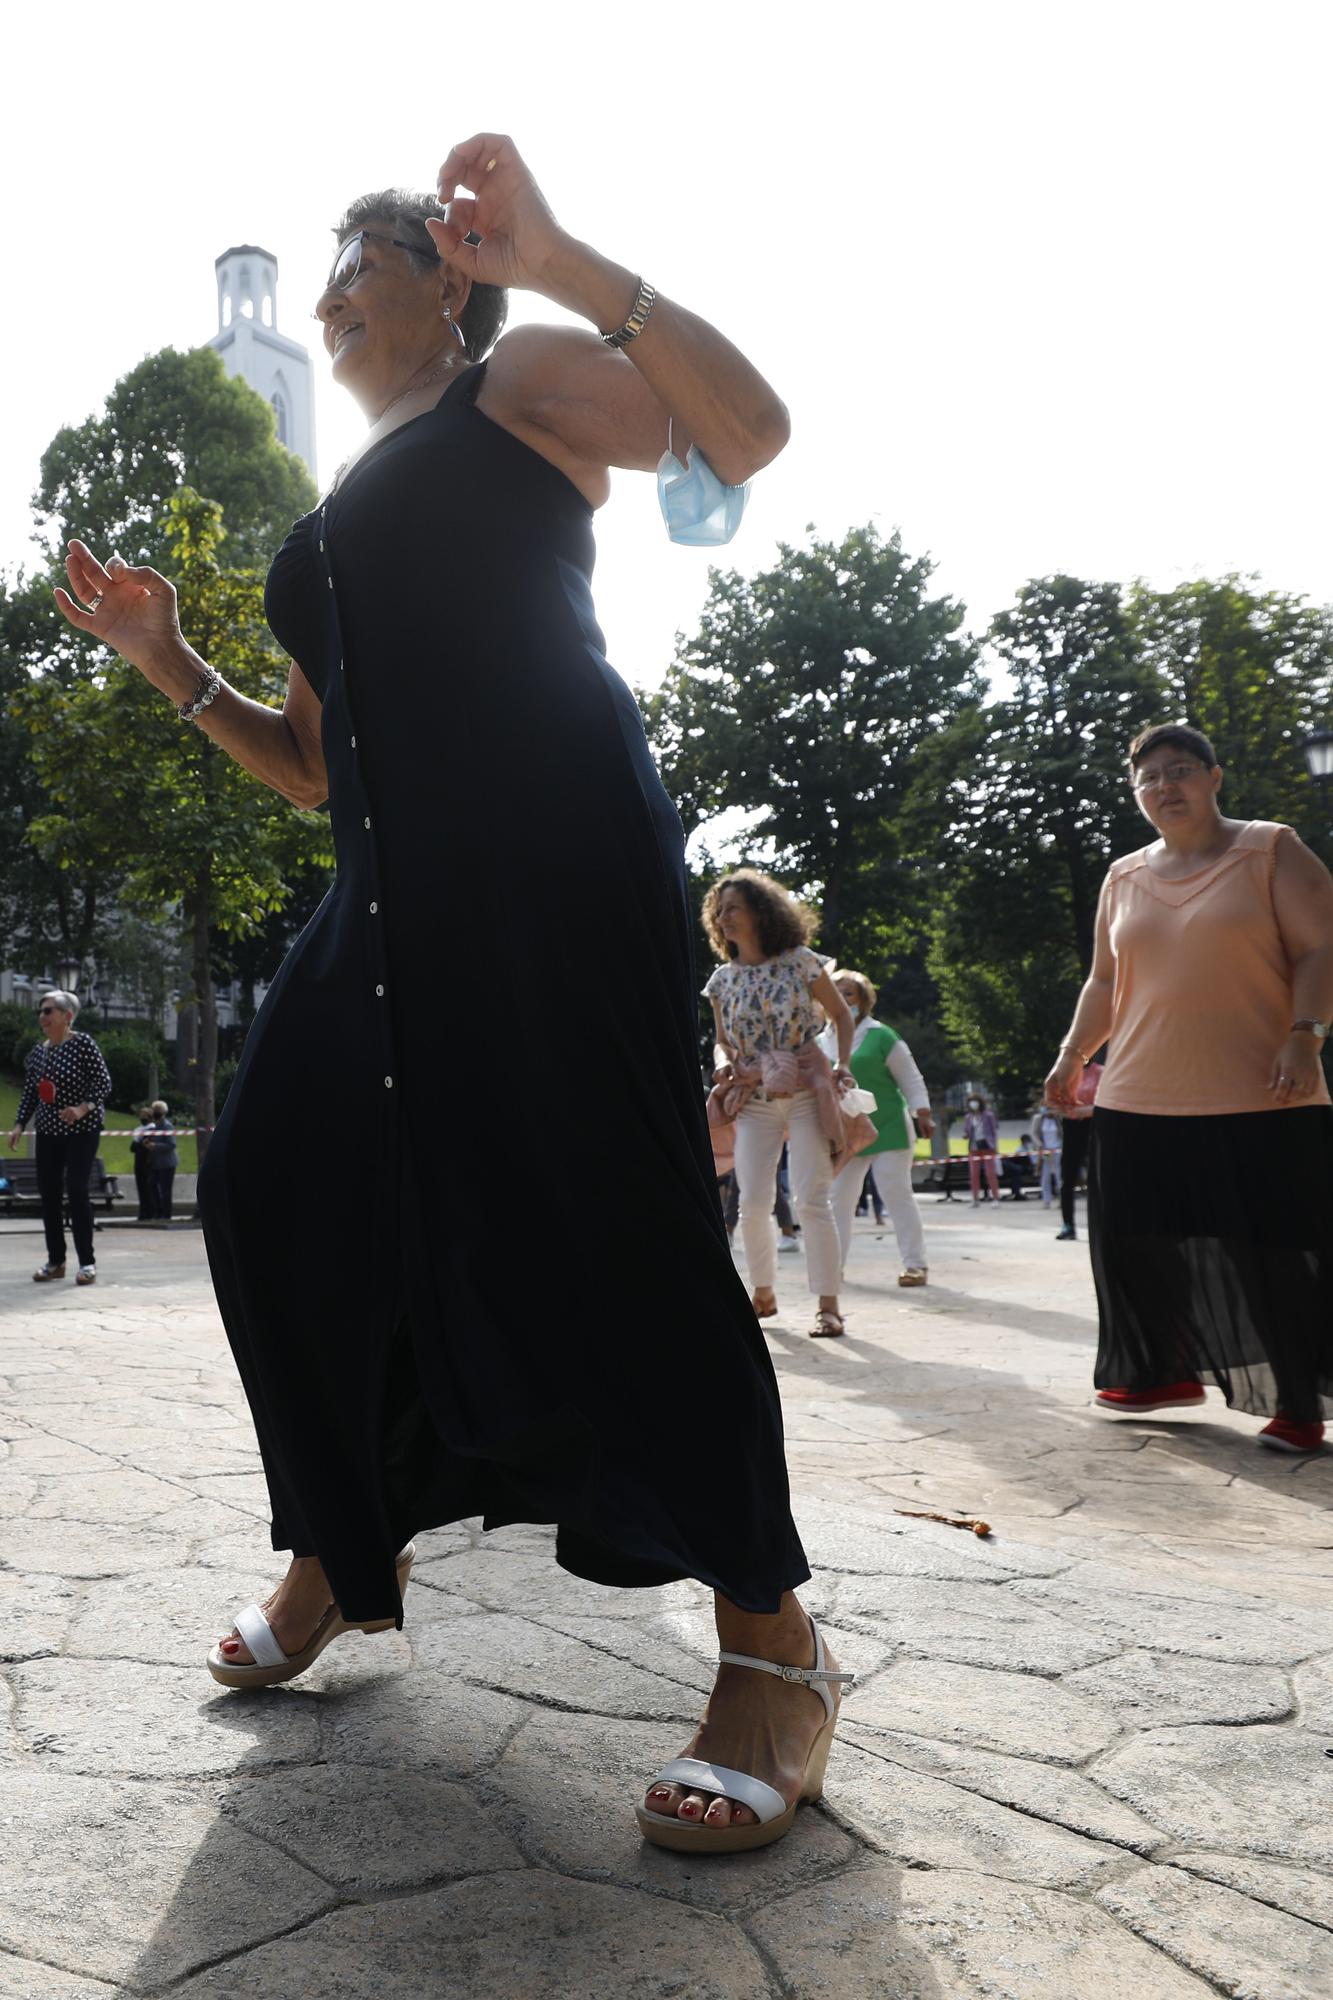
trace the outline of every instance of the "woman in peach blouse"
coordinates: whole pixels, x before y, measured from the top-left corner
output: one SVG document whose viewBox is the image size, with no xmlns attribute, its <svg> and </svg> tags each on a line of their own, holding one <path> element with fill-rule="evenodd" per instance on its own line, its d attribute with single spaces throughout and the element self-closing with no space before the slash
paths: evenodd
<svg viewBox="0 0 1333 2000">
<path fill-rule="evenodd" d="M 1159 838 L 1113 864 L 1102 887 L 1093 966 L 1046 1087 L 1052 1102 L 1070 1105 L 1082 1066 L 1108 1036 L 1109 1051 L 1094 1113 L 1088 1220 L 1101 1327 L 1095 1379 L 1098 1403 L 1124 1415 L 1201 1404 L 1211 1381 L 1232 1407 L 1269 1419 L 1258 1441 L 1290 1452 L 1318 1451 L 1333 1398 L 1333 1110 L 1320 1059 L 1333 1003 L 1333 877 L 1288 826 L 1223 817 L 1218 804 L 1223 775 L 1207 736 L 1183 722 L 1145 730 L 1129 749 L 1130 776 L 1140 808 Z"/>
</svg>

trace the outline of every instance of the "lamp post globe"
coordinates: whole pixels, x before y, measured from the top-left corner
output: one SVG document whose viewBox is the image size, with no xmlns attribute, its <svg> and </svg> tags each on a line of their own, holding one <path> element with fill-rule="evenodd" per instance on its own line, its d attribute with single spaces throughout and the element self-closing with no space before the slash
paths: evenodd
<svg viewBox="0 0 1333 2000">
<path fill-rule="evenodd" d="M 1333 779 L 1333 730 L 1325 727 L 1314 730 L 1301 743 L 1310 777 L 1324 790 Z"/>
</svg>

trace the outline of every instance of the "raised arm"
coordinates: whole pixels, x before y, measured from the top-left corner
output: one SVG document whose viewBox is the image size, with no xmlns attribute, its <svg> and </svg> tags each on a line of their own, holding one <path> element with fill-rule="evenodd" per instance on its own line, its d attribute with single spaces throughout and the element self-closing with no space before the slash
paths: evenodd
<svg viewBox="0 0 1333 2000">
<path fill-rule="evenodd" d="M 70 541 L 66 564 L 71 590 L 55 589 L 56 602 L 69 622 L 110 646 L 177 706 L 195 699 L 210 670 L 180 632 L 174 586 L 149 566 L 132 567 L 113 554 L 104 566 L 81 541 Z M 284 707 L 279 711 L 241 695 L 223 682 L 212 700 L 187 727 L 198 726 L 242 766 L 300 808 L 321 806 L 328 794 L 320 735 L 321 704 L 297 665 L 292 664 Z"/>
<path fill-rule="evenodd" d="M 731 342 L 701 317 L 658 293 L 640 333 L 622 349 L 609 348 L 595 332 L 535 327 L 519 328 L 498 345 L 485 393 L 513 398 L 514 414 L 558 437 L 571 454 L 587 465 L 652 469 L 666 448 L 669 419 L 678 453 L 697 443 L 722 482 L 739 485 L 775 457 L 790 436 L 786 408 L 768 383 Z M 624 327 L 637 303 L 640 277 L 559 227 L 511 138 L 480 133 L 453 150 L 439 172 L 438 193 L 448 220 L 427 224 L 445 262 L 473 281 L 533 290 L 605 333 Z"/>
</svg>

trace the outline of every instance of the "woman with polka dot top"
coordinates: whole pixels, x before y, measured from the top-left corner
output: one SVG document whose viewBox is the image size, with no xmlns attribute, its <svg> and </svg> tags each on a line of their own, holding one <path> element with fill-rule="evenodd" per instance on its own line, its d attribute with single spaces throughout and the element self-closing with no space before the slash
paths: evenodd
<svg viewBox="0 0 1333 2000">
<path fill-rule="evenodd" d="M 67 1199 L 78 1261 L 77 1284 L 90 1285 L 96 1278 L 92 1211 L 87 1188 L 103 1122 L 103 1108 L 111 1093 L 111 1080 L 104 1059 L 92 1037 L 72 1027 L 80 1003 L 72 993 L 56 990 L 43 995 L 37 1014 L 46 1038 L 31 1050 L 25 1068 L 25 1083 L 9 1144 L 15 1150 L 25 1127 L 35 1113 L 37 1175 L 48 1261 L 33 1274 L 38 1283 L 64 1278 L 66 1254 L 62 1207 Z"/>
</svg>

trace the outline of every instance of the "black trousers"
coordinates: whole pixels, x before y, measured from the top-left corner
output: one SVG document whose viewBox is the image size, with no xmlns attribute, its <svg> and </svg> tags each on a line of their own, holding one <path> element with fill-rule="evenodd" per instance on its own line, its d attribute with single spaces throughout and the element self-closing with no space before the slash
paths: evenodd
<svg viewBox="0 0 1333 2000">
<path fill-rule="evenodd" d="M 1060 1201 L 1064 1226 L 1071 1229 L 1075 1227 L 1075 1196 L 1077 1184 L 1086 1164 L 1094 1122 L 1091 1118 L 1075 1119 L 1063 1118 L 1060 1167 L 1061 1182 Z"/>
<path fill-rule="evenodd" d="M 148 1172 L 152 1193 L 152 1206 L 151 1213 L 154 1218 L 170 1220 L 172 1216 L 172 1199 L 173 1185 L 176 1169 L 172 1167 L 161 1168 L 151 1167 Z"/>
<path fill-rule="evenodd" d="M 66 1243 L 63 1225 L 63 1205 L 67 1198 L 77 1258 L 81 1267 L 95 1263 L 93 1220 L 88 1188 L 92 1165 L 97 1153 L 100 1133 L 89 1132 L 63 1137 L 38 1134 L 35 1141 L 36 1169 L 48 1260 L 56 1266 L 66 1262 Z"/>
</svg>

